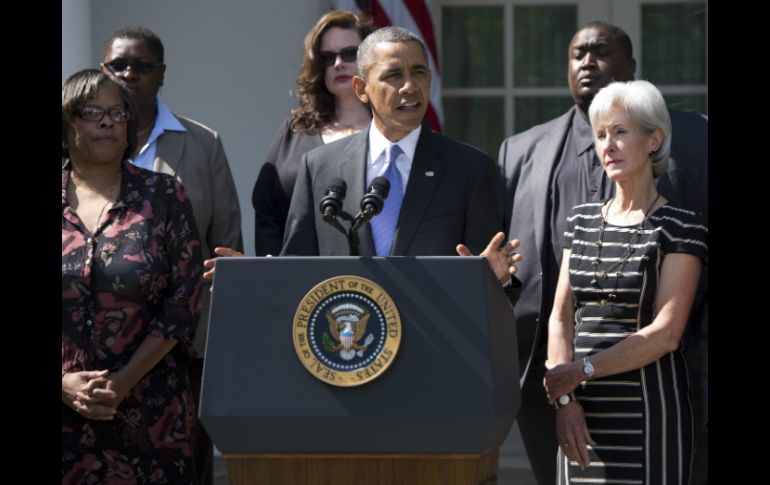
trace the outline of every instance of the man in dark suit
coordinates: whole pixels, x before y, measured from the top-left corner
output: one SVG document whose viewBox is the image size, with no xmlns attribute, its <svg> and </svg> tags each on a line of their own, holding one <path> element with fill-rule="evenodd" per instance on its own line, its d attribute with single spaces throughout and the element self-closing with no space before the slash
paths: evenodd
<svg viewBox="0 0 770 485">
<path fill-rule="evenodd" d="M 547 328 L 560 267 L 567 215 L 573 206 L 590 201 L 605 200 L 612 196 L 613 186 L 608 180 L 594 150 L 592 131 L 586 114 L 595 94 L 610 82 L 633 80 L 636 65 L 628 35 L 617 27 L 603 22 L 592 22 L 579 30 L 570 42 L 568 68 L 569 87 L 575 104 L 565 115 L 506 139 L 500 148 L 499 167 L 503 180 L 503 218 L 506 231 L 520 237 L 523 259 L 516 274 L 523 286 L 516 308 L 522 394 L 522 403 L 517 419 L 533 470 L 540 485 L 555 483 L 557 446 L 554 410 L 548 403 L 543 386 L 547 348 Z M 708 144 L 707 140 L 708 122 L 701 116 L 671 110 L 672 146 L 668 172 L 658 179 L 658 191 L 675 205 L 698 211 L 707 219 Z M 707 274 L 705 268 L 688 329 L 689 335 L 698 336 L 707 316 L 706 304 Z M 695 434 L 698 453 L 707 452 L 707 444 Z M 704 473 L 696 458 L 694 478 Z M 701 394 L 696 382 L 692 382 L 694 398 Z M 699 406 L 696 398 L 695 410 L 698 418 Z"/>
<path fill-rule="evenodd" d="M 352 79 L 356 96 L 371 107 L 373 119 L 368 130 L 310 151 L 302 158 L 288 216 L 282 255 L 350 255 L 350 250 L 346 236 L 325 222 L 318 208 L 332 180 L 339 177 L 348 184 L 343 210 L 356 215 L 365 189 L 376 176 L 385 176 L 390 182 L 390 191 L 381 214 L 358 230 L 359 254 L 366 256 L 379 255 L 445 255 L 479 253 L 487 257 L 499 278 L 505 281 L 515 270 L 514 264 L 520 257 L 511 253 L 518 243 L 512 240 L 504 244 L 498 181 L 494 162 L 481 151 L 434 132 L 421 123 L 428 105 L 431 77 L 425 47 L 421 39 L 404 28 L 388 27 L 371 33 L 359 47 L 357 60 L 360 74 Z"/>
</svg>

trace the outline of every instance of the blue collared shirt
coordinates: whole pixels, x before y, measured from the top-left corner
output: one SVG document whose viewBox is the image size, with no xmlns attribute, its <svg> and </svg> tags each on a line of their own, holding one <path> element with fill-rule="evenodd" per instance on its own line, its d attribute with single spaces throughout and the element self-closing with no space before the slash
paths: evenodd
<svg viewBox="0 0 770 485">
<path fill-rule="evenodd" d="M 166 131 L 186 132 L 187 131 L 166 105 L 157 97 L 157 113 L 154 125 L 146 144 L 141 149 L 138 155 L 130 161 L 136 166 L 150 170 L 153 170 L 154 161 L 157 149 L 157 139 Z"/>
</svg>

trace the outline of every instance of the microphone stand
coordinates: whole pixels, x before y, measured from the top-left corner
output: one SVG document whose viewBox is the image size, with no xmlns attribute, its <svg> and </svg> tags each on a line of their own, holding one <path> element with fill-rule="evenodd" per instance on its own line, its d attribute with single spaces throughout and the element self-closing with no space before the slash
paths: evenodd
<svg viewBox="0 0 770 485">
<path fill-rule="evenodd" d="M 358 220 L 359 218 L 351 216 L 350 214 L 345 211 L 341 211 L 336 217 L 324 217 L 324 221 L 344 235 L 348 243 L 350 255 L 353 256 L 360 256 L 360 244 L 357 232 L 358 227 L 361 225 Z M 350 227 L 346 230 L 337 219 L 337 217 L 341 217 L 345 221 L 349 222 Z"/>
<path fill-rule="evenodd" d="M 341 200 L 335 200 L 339 198 L 332 193 L 332 188 L 327 190 L 327 194 L 322 200 L 323 220 L 345 236 L 349 247 L 350 256 L 360 256 L 360 243 L 357 230 L 368 222 L 376 215 L 380 213 L 384 204 L 384 201 L 388 194 L 390 186 L 386 177 L 375 177 L 360 204 L 362 209 L 355 217 L 341 209 Z M 339 217 L 348 222 L 349 226 L 347 231 L 337 219 Z M 344 186 L 344 181 L 338 179 L 332 187 Z M 344 199 L 344 187 L 341 194 Z M 327 197 L 332 198 L 327 201 Z"/>
<path fill-rule="evenodd" d="M 357 228 L 355 222 L 355 218 L 346 212 L 342 210 L 341 215 L 342 218 L 350 223 L 350 227 L 345 233 L 348 242 L 349 250 L 351 256 L 360 256 L 359 237 L 358 239 Z"/>
</svg>

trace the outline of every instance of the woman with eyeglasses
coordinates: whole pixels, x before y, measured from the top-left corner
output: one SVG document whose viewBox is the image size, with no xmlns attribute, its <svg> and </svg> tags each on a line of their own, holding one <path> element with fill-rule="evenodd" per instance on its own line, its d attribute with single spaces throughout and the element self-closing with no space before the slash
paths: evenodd
<svg viewBox="0 0 770 485">
<path fill-rule="evenodd" d="M 257 256 L 280 253 L 283 242 L 284 228 L 300 160 L 303 154 L 314 148 L 360 131 L 368 126 L 371 120 L 369 108 L 357 99 L 352 89 L 352 76 L 357 74 L 356 57 L 358 45 L 374 28 L 370 20 L 362 14 L 345 11 L 330 11 L 320 18 L 304 38 L 304 56 L 295 94 L 299 102 L 281 126 L 269 149 L 262 165 L 252 195 L 252 201 L 255 212 L 255 251 Z"/>
<path fill-rule="evenodd" d="M 139 118 L 129 89 L 113 75 L 90 69 L 76 73 L 63 82 L 62 93 L 62 253 L 62 483 L 198 483 L 190 442 L 195 409 L 188 373 L 200 297 L 202 264 L 201 245 L 189 198 L 182 185 L 172 177 L 136 167 L 127 162 L 136 145 Z"/>
</svg>

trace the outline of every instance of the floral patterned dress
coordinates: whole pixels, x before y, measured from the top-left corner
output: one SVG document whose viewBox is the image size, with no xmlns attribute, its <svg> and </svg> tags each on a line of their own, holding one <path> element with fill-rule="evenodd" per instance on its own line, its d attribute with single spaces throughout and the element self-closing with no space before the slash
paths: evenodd
<svg viewBox="0 0 770 485">
<path fill-rule="evenodd" d="M 68 203 L 67 190 L 70 173 L 69 163 L 62 168 L 62 373 L 106 369 L 113 372 L 125 366 L 145 338 L 149 335 L 178 342 L 151 371 L 146 374 L 123 399 L 113 421 L 88 420 L 62 403 L 62 484 L 197 483 L 190 439 L 195 410 L 188 374 L 201 290 L 202 258 L 199 238 L 189 199 L 182 186 L 169 176 L 144 170 L 123 162 L 120 197 L 101 221 L 95 233 L 91 234 Z"/>
</svg>

